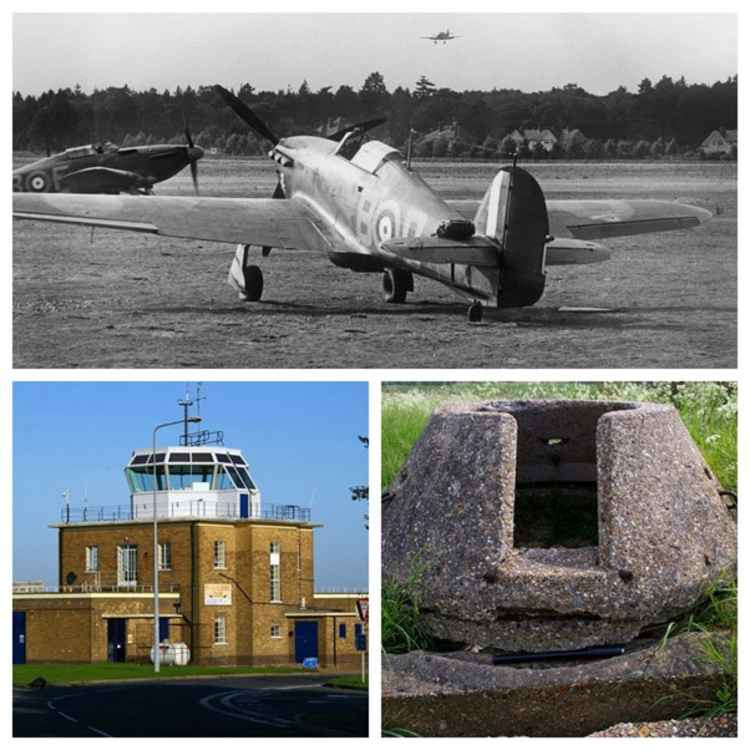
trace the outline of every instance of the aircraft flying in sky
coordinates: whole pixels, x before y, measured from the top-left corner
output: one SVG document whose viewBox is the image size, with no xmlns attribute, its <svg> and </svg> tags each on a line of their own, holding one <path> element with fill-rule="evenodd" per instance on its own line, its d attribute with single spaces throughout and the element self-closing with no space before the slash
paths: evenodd
<svg viewBox="0 0 750 750">
<path fill-rule="evenodd" d="M 261 299 L 264 274 L 252 259 L 256 252 L 264 257 L 274 248 L 319 250 L 338 266 L 361 272 L 381 273 L 385 301 L 401 303 L 414 288 L 414 275 L 432 278 L 469 299 L 469 320 L 481 320 L 483 306 L 514 307 L 533 305 L 543 295 L 548 265 L 589 263 L 606 260 L 610 252 L 593 240 L 694 227 L 712 216 L 708 210 L 669 201 L 635 200 L 547 200 L 534 176 L 517 165 L 501 167 L 480 201 L 444 201 L 406 163 L 398 150 L 377 140 L 364 141 L 364 132 L 384 121 L 380 118 L 345 128 L 329 137 L 303 136 L 280 138 L 234 94 L 217 85 L 216 92 L 271 148 L 269 154 L 276 164 L 278 184 L 270 198 L 88 196 L 14 194 L 13 203 L 14 218 L 108 227 L 182 238 L 238 244 L 228 278 L 247 302 Z"/>
<path fill-rule="evenodd" d="M 445 44 L 449 41 L 455 39 L 460 38 L 460 36 L 452 35 L 449 28 L 444 31 L 441 31 L 434 35 L 430 36 L 424 36 L 419 38 L 433 41 L 434 44 L 438 44 L 439 41 Z"/>
<path fill-rule="evenodd" d="M 74 147 L 23 166 L 13 171 L 13 191 L 40 193 L 59 192 L 82 193 L 151 193 L 154 184 L 170 178 L 186 166 L 190 165 L 196 195 L 198 191 L 197 172 L 197 160 L 203 156 L 203 149 L 194 145 L 190 133 L 186 130 L 187 144 L 120 147 L 110 143 Z"/>
</svg>

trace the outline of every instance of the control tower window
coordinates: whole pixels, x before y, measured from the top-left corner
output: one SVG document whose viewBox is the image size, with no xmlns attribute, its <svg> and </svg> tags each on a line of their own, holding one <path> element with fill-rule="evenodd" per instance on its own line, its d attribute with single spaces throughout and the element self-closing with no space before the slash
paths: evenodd
<svg viewBox="0 0 750 750">
<path fill-rule="evenodd" d="M 216 484 L 215 489 L 220 490 L 231 490 L 235 488 L 233 483 L 231 479 L 223 467 L 219 467 L 217 475 Z"/>
<path fill-rule="evenodd" d="M 245 469 L 240 467 L 237 470 L 244 482 L 245 486 L 249 489 L 256 489 L 254 484 L 249 475 Z"/>
</svg>

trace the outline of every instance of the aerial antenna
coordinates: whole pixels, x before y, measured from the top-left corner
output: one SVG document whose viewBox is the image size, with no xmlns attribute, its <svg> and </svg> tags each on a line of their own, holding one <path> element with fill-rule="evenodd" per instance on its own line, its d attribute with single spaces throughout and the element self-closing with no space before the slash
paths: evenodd
<svg viewBox="0 0 750 750">
<path fill-rule="evenodd" d="M 193 405 L 193 401 L 190 397 L 189 387 L 186 384 L 185 398 L 177 402 L 179 406 L 183 407 L 183 445 L 188 445 L 188 425 L 189 407 Z"/>
<path fill-rule="evenodd" d="M 201 391 L 203 383 L 198 381 L 197 385 L 195 403 L 196 401 L 197 412 L 197 416 L 200 416 L 200 401 L 206 399 L 206 397 L 201 395 Z"/>
</svg>

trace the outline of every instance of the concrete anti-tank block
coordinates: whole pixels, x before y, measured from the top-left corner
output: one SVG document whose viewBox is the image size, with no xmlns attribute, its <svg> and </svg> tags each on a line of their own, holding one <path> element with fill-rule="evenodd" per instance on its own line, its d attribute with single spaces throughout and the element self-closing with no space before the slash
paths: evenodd
<svg viewBox="0 0 750 750">
<path fill-rule="evenodd" d="M 383 507 L 383 575 L 405 581 L 418 571 L 425 622 L 437 638 L 515 651 L 577 648 L 631 640 L 647 625 L 662 623 L 694 607 L 710 582 L 736 566 L 736 523 L 720 493 L 721 489 L 673 407 L 659 404 L 580 401 L 495 402 L 447 406 L 436 411 L 390 490 Z"/>
</svg>

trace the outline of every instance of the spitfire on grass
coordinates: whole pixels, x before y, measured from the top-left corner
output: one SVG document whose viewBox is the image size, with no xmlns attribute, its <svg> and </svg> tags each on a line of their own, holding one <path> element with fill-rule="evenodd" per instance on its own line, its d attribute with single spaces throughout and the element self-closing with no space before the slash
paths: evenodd
<svg viewBox="0 0 750 750">
<path fill-rule="evenodd" d="M 13 175 L 13 191 L 40 193 L 59 192 L 116 194 L 120 192 L 152 194 L 154 184 L 170 178 L 186 166 L 190 166 L 195 190 L 198 194 L 197 162 L 203 155 L 203 149 L 194 145 L 190 132 L 186 130 L 187 145 L 177 144 L 119 147 L 109 142 L 70 148 L 14 170 Z"/>
<path fill-rule="evenodd" d="M 347 127 L 329 137 L 307 136 L 278 137 L 243 101 L 219 85 L 215 91 L 256 134 L 268 142 L 278 179 L 274 193 L 267 198 L 151 197 L 144 199 L 130 196 L 14 195 L 14 218 L 109 227 L 175 237 L 238 244 L 228 278 L 248 303 L 262 299 L 264 276 L 254 256 L 266 257 L 272 248 L 318 250 L 335 264 L 358 272 L 381 273 L 384 300 L 401 304 L 415 288 L 414 276 L 425 276 L 448 286 L 469 300 L 468 320 L 480 321 L 484 305 L 499 308 L 533 305 L 543 296 L 547 265 L 594 263 L 608 259 L 609 251 L 595 240 L 694 227 L 712 216 L 705 209 L 673 202 L 645 200 L 547 200 L 534 176 L 516 165 L 501 167 L 480 201 L 446 201 L 433 191 L 391 145 L 366 138 L 366 132 L 384 121 L 380 118 Z"/>
</svg>

